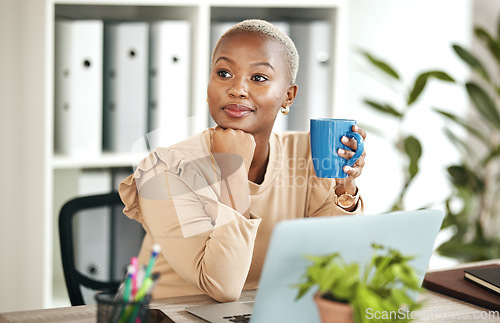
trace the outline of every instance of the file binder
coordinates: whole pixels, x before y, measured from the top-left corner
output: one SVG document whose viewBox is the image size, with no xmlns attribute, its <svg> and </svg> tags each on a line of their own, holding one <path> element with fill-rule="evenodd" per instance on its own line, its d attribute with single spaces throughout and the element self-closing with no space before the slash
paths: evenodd
<svg viewBox="0 0 500 323">
<path fill-rule="evenodd" d="M 148 139 L 151 150 L 159 146 L 166 147 L 183 140 L 190 134 L 189 118 L 190 114 L 190 98 L 189 94 L 190 76 L 191 27 L 189 21 L 185 20 L 152 21 L 150 28 L 150 73 L 149 106 L 149 120 Z"/>
<path fill-rule="evenodd" d="M 54 144 L 56 153 L 76 157 L 82 156 L 91 157 L 98 156 L 101 152 L 102 130 L 102 78 L 103 22 L 96 20 L 77 21 L 57 21 L 55 25 L 55 112 L 54 117 L 55 139 Z"/>
<path fill-rule="evenodd" d="M 147 22 L 111 22 L 104 25 L 104 102 L 103 106 L 104 124 L 103 131 L 104 135 L 103 146 L 106 151 L 130 153 L 133 145 L 138 139 L 146 135 L 147 131 L 148 59 L 148 40 L 149 28 Z"/>
<path fill-rule="evenodd" d="M 309 120 L 312 118 L 330 117 L 330 109 L 329 94 L 332 90 L 332 85 L 329 66 L 330 62 L 331 31 L 329 22 L 320 20 L 315 20 L 306 22 L 294 22 L 290 24 L 290 35 L 296 45 L 300 58 L 300 66 L 296 82 L 299 88 L 299 93 L 296 98 L 289 115 L 288 114 L 289 129 L 297 131 L 309 131 Z"/>
</svg>

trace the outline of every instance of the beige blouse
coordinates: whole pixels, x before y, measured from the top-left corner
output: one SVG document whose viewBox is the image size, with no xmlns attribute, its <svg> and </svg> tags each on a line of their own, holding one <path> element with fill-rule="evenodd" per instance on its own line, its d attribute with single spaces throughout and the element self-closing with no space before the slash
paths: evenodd
<svg viewBox="0 0 500 323">
<path fill-rule="evenodd" d="M 288 219 L 358 213 L 362 212 L 363 204 L 361 198 L 355 212 L 346 212 L 334 203 L 335 191 L 335 180 L 316 178 L 310 156 L 309 133 L 289 132 L 282 134 L 272 134 L 270 140 L 270 156 L 264 180 L 260 186 L 249 181 L 251 202 L 249 219 L 219 201 L 220 191 L 220 172 L 210 153 L 209 132 L 205 131 L 167 148 L 157 148 L 139 164 L 135 172 L 120 184 L 119 193 L 125 205 L 124 212 L 127 216 L 142 223 L 146 233 L 139 256 L 139 263 L 146 264 L 149 260 L 153 244 L 161 244 L 161 251 L 153 270 L 161 275 L 152 295 L 156 298 L 206 293 L 216 300 L 223 302 L 236 301 L 243 289 L 253 289 L 257 288 L 272 229 L 277 222 Z"/>
</svg>

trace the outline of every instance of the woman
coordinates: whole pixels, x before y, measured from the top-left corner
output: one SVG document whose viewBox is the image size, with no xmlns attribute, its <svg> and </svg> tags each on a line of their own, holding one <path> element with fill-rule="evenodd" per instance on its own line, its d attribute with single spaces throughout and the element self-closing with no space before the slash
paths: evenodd
<svg viewBox="0 0 500 323">
<path fill-rule="evenodd" d="M 343 169 L 350 176 L 344 180 L 316 178 L 312 165 L 308 133 L 292 132 L 278 135 L 271 132 L 278 111 L 287 114 L 297 94 L 297 87 L 294 83 L 298 67 L 298 54 L 290 38 L 263 20 L 248 20 L 237 24 L 222 36 L 213 52 L 207 99 L 211 115 L 218 125 L 168 148 L 158 148 L 140 163 L 136 171 L 121 183 L 119 192 L 125 204 L 124 214 L 144 224 L 146 234 L 138 260 L 144 264 L 148 261 L 153 244 L 160 244 L 162 250 L 154 269 L 161 277 L 153 293 L 154 298 L 205 293 L 222 303 L 239 299 L 242 289 L 253 289 L 257 287 L 272 229 L 276 223 L 285 219 L 359 213 L 363 208 L 355 182 L 364 165 L 365 152 L 353 166 Z M 340 195 L 352 197 L 350 205 L 339 206 L 337 202 Z M 347 146 L 356 151 L 356 141 L 342 138 Z M 354 152 L 338 151 L 342 157 L 350 158 Z M 365 137 L 365 132 L 357 126 L 352 129 Z"/>
</svg>

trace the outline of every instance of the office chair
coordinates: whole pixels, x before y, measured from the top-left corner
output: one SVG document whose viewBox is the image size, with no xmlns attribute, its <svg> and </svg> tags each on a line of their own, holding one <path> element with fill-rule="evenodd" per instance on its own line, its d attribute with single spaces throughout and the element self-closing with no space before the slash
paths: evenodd
<svg viewBox="0 0 500 323">
<path fill-rule="evenodd" d="M 122 211 L 124 206 L 117 192 L 113 192 L 108 194 L 80 197 L 70 200 L 63 205 L 59 215 L 59 230 L 61 254 L 65 280 L 71 304 L 75 306 L 95 303 L 94 297 L 95 291 L 108 290 L 116 290 L 126 274 L 126 268 L 132 256 L 137 256 L 145 233 L 141 224 L 126 217 Z"/>
</svg>

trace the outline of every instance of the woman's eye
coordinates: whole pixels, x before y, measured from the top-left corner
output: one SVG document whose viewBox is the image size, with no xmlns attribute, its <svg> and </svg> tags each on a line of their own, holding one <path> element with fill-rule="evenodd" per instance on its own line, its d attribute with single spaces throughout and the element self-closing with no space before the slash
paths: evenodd
<svg viewBox="0 0 500 323">
<path fill-rule="evenodd" d="M 258 82 L 263 82 L 268 80 L 268 78 L 262 75 L 255 75 L 251 78 L 255 81 Z"/>
<path fill-rule="evenodd" d="M 227 78 L 231 77 L 231 74 L 228 72 L 224 70 L 219 70 L 218 72 L 217 70 L 217 75 L 223 78 Z"/>
</svg>

